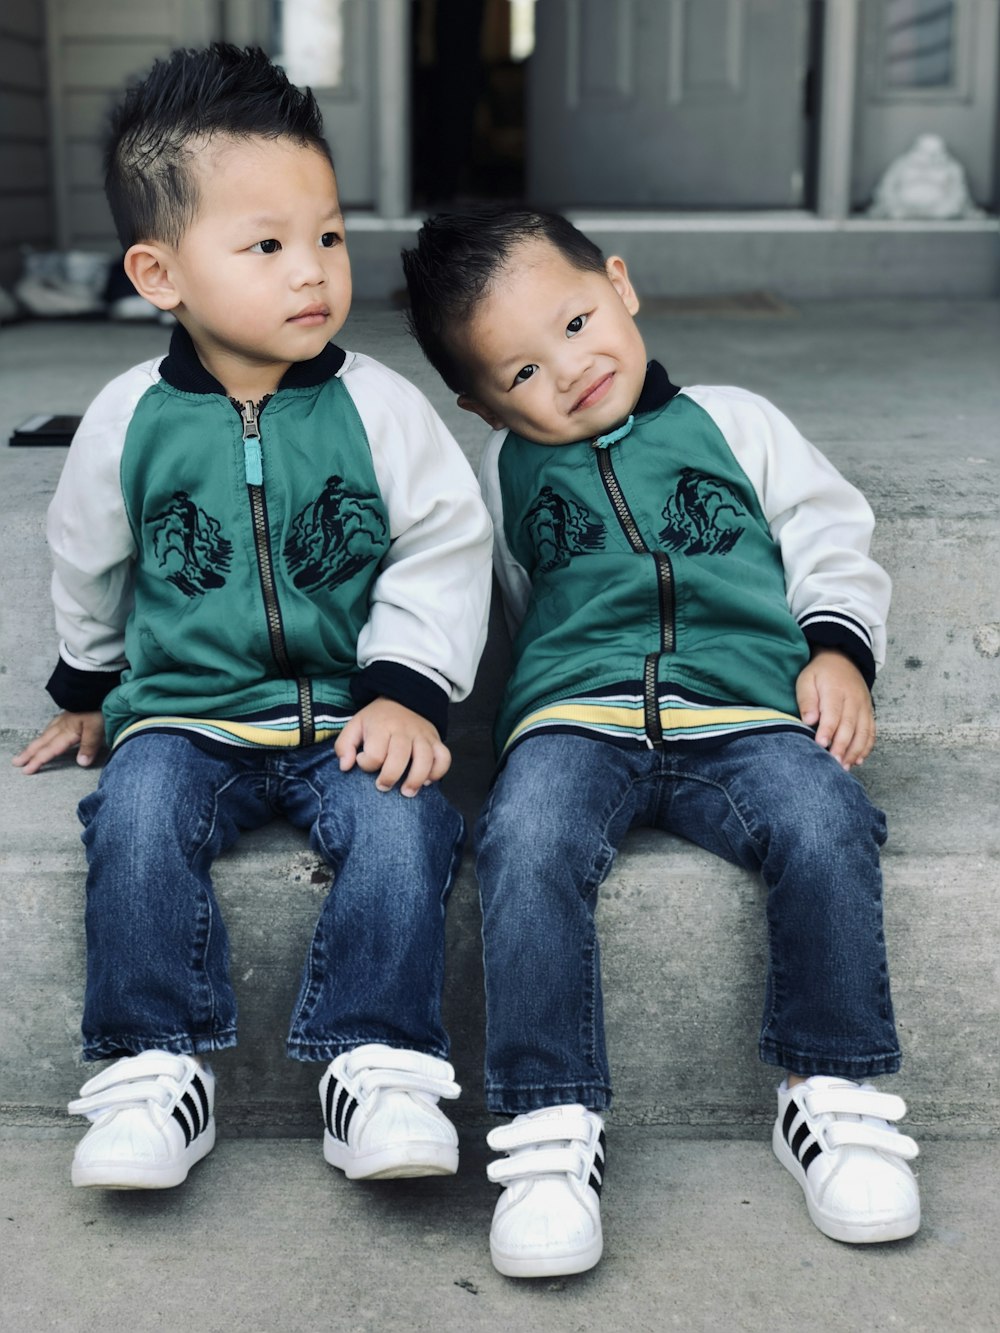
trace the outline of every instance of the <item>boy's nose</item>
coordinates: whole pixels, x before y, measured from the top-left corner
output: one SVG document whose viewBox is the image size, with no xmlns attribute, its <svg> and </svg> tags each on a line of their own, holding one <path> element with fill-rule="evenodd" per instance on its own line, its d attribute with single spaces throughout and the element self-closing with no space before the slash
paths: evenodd
<svg viewBox="0 0 1000 1333">
<path fill-rule="evenodd" d="M 578 348 L 567 347 L 561 356 L 559 360 L 556 372 L 557 384 L 561 392 L 568 392 L 578 385 L 585 377 L 592 365 L 593 359 L 590 353 Z"/>
<path fill-rule="evenodd" d="M 311 247 L 304 250 L 302 254 L 296 256 L 296 261 L 292 271 L 292 279 L 293 287 L 323 285 L 326 280 L 326 271 L 323 265 L 318 251 Z"/>
</svg>

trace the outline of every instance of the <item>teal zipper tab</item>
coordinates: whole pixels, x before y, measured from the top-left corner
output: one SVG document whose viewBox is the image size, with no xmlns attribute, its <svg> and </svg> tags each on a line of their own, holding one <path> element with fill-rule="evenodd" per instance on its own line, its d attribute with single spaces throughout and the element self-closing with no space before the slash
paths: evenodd
<svg viewBox="0 0 1000 1333">
<path fill-rule="evenodd" d="M 262 456 L 258 418 L 258 407 L 252 401 L 248 401 L 240 408 L 243 428 L 245 477 L 247 485 L 259 487 L 263 485 Z"/>
<path fill-rule="evenodd" d="M 250 439 L 244 438 L 244 459 L 246 484 L 259 487 L 263 485 L 262 464 L 262 454 L 259 439 Z"/>
<path fill-rule="evenodd" d="M 592 443 L 592 447 L 596 449 L 605 449 L 616 443 L 627 436 L 631 431 L 635 418 L 631 414 L 622 426 L 604 435 L 595 438 Z"/>
</svg>

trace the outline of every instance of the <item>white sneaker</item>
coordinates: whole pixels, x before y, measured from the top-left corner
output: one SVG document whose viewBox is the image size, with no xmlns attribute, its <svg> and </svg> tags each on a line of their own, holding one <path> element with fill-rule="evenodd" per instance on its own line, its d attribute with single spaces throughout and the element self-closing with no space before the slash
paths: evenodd
<svg viewBox="0 0 1000 1333">
<path fill-rule="evenodd" d="M 190 1057 L 153 1049 L 132 1057 L 123 1058 L 84 1084 L 78 1099 L 68 1103 L 68 1114 L 85 1116 L 94 1123 L 76 1147 L 71 1173 L 72 1185 L 122 1189 L 158 1189 L 174 1187 L 185 1180 L 191 1167 L 209 1152 L 215 1143 L 214 1098 L 215 1079 L 210 1069 Z"/>
<path fill-rule="evenodd" d="M 913 1235 L 921 1225 L 918 1183 L 907 1163 L 919 1154 L 917 1143 L 890 1124 L 906 1115 L 906 1105 L 899 1096 L 878 1092 L 874 1087 L 832 1077 L 814 1076 L 790 1089 L 785 1082 L 778 1088 L 778 1113 L 771 1140 L 775 1155 L 802 1187 L 810 1216 L 818 1229 L 831 1238 L 850 1243 L 871 1243 L 897 1240 Z"/>
<path fill-rule="evenodd" d="M 602 1117 L 578 1104 L 552 1106 L 516 1117 L 511 1123 L 491 1130 L 486 1139 L 492 1149 L 508 1153 L 508 1158 L 488 1165 L 488 1179 L 505 1187 L 495 1209 L 490 1236 L 491 1261 L 500 1273 L 512 1277 L 542 1277 L 580 1273 L 597 1265 L 604 1248 L 599 1203 L 605 1164 L 605 1137 Z"/>
<path fill-rule="evenodd" d="M 410 1050 L 396 1049 L 380 1044 L 366 1044 L 336 1057 L 318 1084 L 325 1122 L 324 1159 L 353 1179 L 381 1179 L 455 1174 L 458 1166 L 458 1136 L 453 1126 L 436 1104 L 439 1098 L 456 1099 L 460 1094 L 452 1066 L 446 1061 Z"/>
</svg>

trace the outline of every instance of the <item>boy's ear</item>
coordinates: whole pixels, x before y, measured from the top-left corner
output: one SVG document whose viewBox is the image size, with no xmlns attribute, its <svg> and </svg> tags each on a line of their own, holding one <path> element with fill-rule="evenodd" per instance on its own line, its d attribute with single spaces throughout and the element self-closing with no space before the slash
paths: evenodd
<svg viewBox="0 0 1000 1333">
<path fill-rule="evenodd" d="M 487 407 L 469 396 L 463 394 L 458 397 L 457 401 L 458 407 L 477 415 L 495 430 L 505 429 L 505 423 Z"/>
<path fill-rule="evenodd" d="M 611 256 L 606 263 L 606 270 L 608 278 L 619 294 L 629 313 L 634 316 L 639 311 L 639 301 L 630 280 L 624 260 L 619 256 Z"/>
<path fill-rule="evenodd" d="M 125 255 L 123 264 L 125 272 L 140 295 L 163 311 L 173 310 L 179 304 L 181 299 L 171 276 L 170 253 L 165 246 L 155 243 L 138 243 L 129 248 Z"/>
</svg>

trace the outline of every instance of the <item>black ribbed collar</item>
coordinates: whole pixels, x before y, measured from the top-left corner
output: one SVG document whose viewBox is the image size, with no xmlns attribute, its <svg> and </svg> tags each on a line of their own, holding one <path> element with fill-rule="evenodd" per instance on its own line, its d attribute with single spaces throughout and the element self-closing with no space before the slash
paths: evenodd
<svg viewBox="0 0 1000 1333">
<path fill-rule="evenodd" d="M 671 382 L 665 369 L 659 362 L 653 360 L 648 363 L 645 381 L 639 398 L 633 410 L 633 415 L 637 416 L 662 409 L 682 390 Z"/>
<path fill-rule="evenodd" d="M 160 374 L 173 388 L 190 393 L 227 395 L 224 387 L 204 366 L 198 356 L 192 340 L 186 329 L 178 323 L 173 330 L 168 353 L 160 366 Z M 340 370 L 346 359 L 346 352 L 330 342 L 314 359 L 293 363 L 283 377 L 278 388 L 307 388 L 317 386 L 334 377 Z"/>
</svg>

